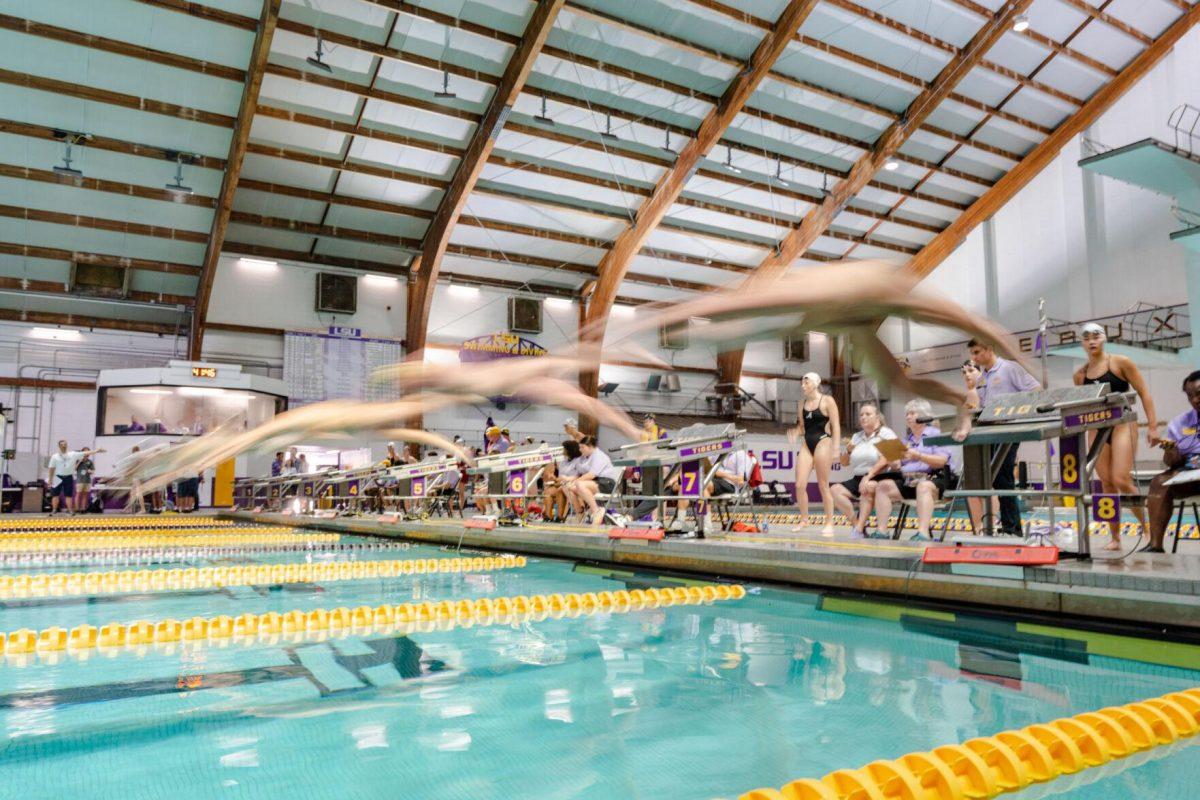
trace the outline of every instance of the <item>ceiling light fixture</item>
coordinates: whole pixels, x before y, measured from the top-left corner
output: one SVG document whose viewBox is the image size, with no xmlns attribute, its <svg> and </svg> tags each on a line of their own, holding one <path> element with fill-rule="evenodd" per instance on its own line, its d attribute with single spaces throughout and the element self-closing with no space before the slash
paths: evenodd
<svg viewBox="0 0 1200 800">
<path fill-rule="evenodd" d="M 674 154 L 674 152 L 671 147 L 671 140 L 670 131 L 671 130 L 667 129 L 664 131 L 665 135 L 665 141 L 662 149 L 669 153 Z"/>
<path fill-rule="evenodd" d="M 547 115 L 547 98 L 543 95 L 541 98 L 541 111 L 540 115 L 534 117 L 534 120 L 543 124 L 552 126 L 556 123 Z"/>
<path fill-rule="evenodd" d="M 894 159 L 889 159 L 884 165 L 885 170 L 891 171 L 895 171 L 899 166 L 899 162 Z"/>
<path fill-rule="evenodd" d="M 604 138 L 611 140 L 617 140 L 620 138 L 613 133 L 612 134 L 611 121 L 611 113 L 606 112 L 606 123 L 604 132 L 600 135 Z"/>
<path fill-rule="evenodd" d="M 547 307 L 561 309 L 569 309 L 573 307 L 574 303 L 572 299 L 563 297 L 546 297 L 543 302 Z"/>
<path fill-rule="evenodd" d="M 367 274 L 363 276 L 364 283 L 381 287 L 393 287 L 399 284 L 399 277 L 374 274 Z"/>
<path fill-rule="evenodd" d="M 238 260 L 240 266 L 246 269 L 259 272 L 273 272 L 279 267 L 276 261 L 243 257 Z"/>
<path fill-rule="evenodd" d="M 732 150 L 731 145 L 727 145 L 727 156 L 725 165 L 728 170 L 736 174 L 741 174 L 742 170 L 732 164 Z"/>
<path fill-rule="evenodd" d="M 452 99 L 457 96 L 455 92 L 450 91 L 449 86 L 449 74 L 448 70 L 443 70 L 443 79 L 441 91 L 435 92 L 434 97 L 440 99 Z"/>
<path fill-rule="evenodd" d="M 176 159 L 177 169 L 174 178 L 174 182 L 165 185 L 165 189 L 177 199 L 181 199 L 186 196 L 194 194 L 194 188 L 183 184 L 183 165 L 186 158 L 190 161 L 190 157 L 183 153 L 176 153 Z"/>
<path fill-rule="evenodd" d="M 73 329 L 34 327 L 29 331 L 28 336 L 31 338 L 56 341 L 80 341 L 84 338 L 80 331 Z"/>
<path fill-rule="evenodd" d="M 791 185 L 783 178 L 781 173 L 782 169 L 782 163 L 781 158 L 777 158 L 777 168 L 774 177 L 776 183 L 781 186 L 786 187 Z"/>
<path fill-rule="evenodd" d="M 65 131 L 55 131 L 55 136 L 63 140 L 65 146 L 64 161 L 63 165 L 57 165 L 53 167 L 53 172 L 60 176 L 75 179 L 83 178 L 83 173 L 71 166 L 74 160 L 72 156 L 73 146 L 91 139 L 91 134 Z"/>
<path fill-rule="evenodd" d="M 448 287 L 448 293 L 461 297 L 478 297 L 482 291 L 476 286 L 457 284 L 451 283 Z"/>
<path fill-rule="evenodd" d="M 1029 29 L 1030 23 L 1028 16 L 1023 13 L 1018 15 L 1013 19 L 1012 29 L 1017 32 L 1023 32 Z"/>
<path fill-rule="evenodd" d="M 316 37 L 316 44 L 315 55 L 311 56 L 306 59 L 307 63 L 314 68 L 332 75 L 333 68 L 323 60 L 323 39 L 319 32 Z"/>
</svg>

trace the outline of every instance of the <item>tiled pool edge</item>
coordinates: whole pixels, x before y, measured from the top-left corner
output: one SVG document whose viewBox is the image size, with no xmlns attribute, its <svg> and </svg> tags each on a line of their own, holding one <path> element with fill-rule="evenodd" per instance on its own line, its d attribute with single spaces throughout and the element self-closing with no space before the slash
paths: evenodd
<svg viewBox="0 0 1200 800">
<path fill-rule="evenodd" d="M 869 549 L 851 554 L 762 544 L 749 545 L 715 540 L 646 542 L 620 541 L 585 534 L 499 527 L 492 532 L 410 523 L 387 524 L 367 519 L 316 519 L 268 513 L 230 512 L 220 515 L 239 520 L 407 540 L 435 545 L 458 544 L 475 548 L 665 570 L 794 584 L 801 586 L 887 594 L 995 608 L 1123 622 L 1149 628 L 1170 626 L 1200 630 L 1200 569 L 1190 576 L 1177 569 L 1164 569 L 1162 575 L 1126 571 L 1137 562 L 1079 564 L 1067 563 L 1055 568 L 1027 568 L 1023 580 L 952 574 L 947 566 L 913 566 L 920 549 L 913 547 L 912 555 Z M 1164 565 L 1184 563 L 1183 557 L 1159 556 Z"/>
</svg>

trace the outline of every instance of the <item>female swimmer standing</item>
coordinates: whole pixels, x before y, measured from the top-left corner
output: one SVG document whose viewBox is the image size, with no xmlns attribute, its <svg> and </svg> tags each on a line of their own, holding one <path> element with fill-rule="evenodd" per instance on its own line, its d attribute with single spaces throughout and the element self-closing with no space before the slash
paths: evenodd
<svg viewBox="0 0 1200 800">
<path fill-rule="evenodd" d="M 803 432 L 803 441 L 797 453 L 796 494 L 801 516 L 800 526 L 807 526 L 809 501 L 807 491 L 809 475 L 815 466 L 820 494 L 824 507 L 826 523 L 821 533 L 832 536 L 834 530 L 832 523 L 834 505 L 830 485 L 830 474 L 832 463 L 841 450 L 841 434 L 838 408 L 833 398 L 820 392 L 821 378 L 817 373 L 811 372 L 804 375 L 801 381 L 803 395 L 798 408 L 800 424 L 788 431 L 789 441 L 795 442 Z"/>
<path fill-rule="evenodd" d="M 1104 347 L 1106 336 L 1104 328 L 1096 323 L 1086 323 L 1080 329 L 1080 338 L 1088 359 L 1086 364 L 1074 372 L 1075 385 L 1107 383 L 1111 392 L 1127 392 L 1132 388 L 1140 397 L 1147 419 L 1147 442 L 1154 447 L 1159 441 L 1157 416 L 1153 400 L 1136 364 L 1127 356 L 1106 354 Z M 1137 490 L 1132 474 L 1138 442 L 1136 420 L 1114 426 L 1109 443 L 1102 451 L 1097 462 L 1097 470 L 1105 493 L 1136 494 Z M 1112 539 L 1105 549 L 1120 550 L 1120 521 L 1108 523 Z M 1147 531 L 1144 509 L 1139 507 L 1135 510 L 1144 531 Z"/>
</svg>

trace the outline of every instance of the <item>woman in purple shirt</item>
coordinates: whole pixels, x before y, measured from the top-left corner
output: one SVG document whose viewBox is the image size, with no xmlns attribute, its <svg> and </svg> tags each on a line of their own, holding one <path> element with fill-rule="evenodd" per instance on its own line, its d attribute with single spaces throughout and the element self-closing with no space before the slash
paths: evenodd
<svg viewBox="0 0 1200 800">
<path fill-rule="evenodd" d="M 862 489 L 862 503 L 874 502 L 877 528 L 886 526 L 891 515 L 893 501 L 900 499 L 917 500 L 918 531 L 914 539 L 928 539 L 934 506 L 951 485 L 953 478 L 951 460 L 952 452 L 949 448 L 923 444 L 926 438 L 941 435 L 941 430 L 918 420 L 932 416 L 932 406 L 925 399 L 913 399 L 905 405 L 908 432 L 903 439 L 908 448 L 899 466 L 904 480 L 890 479 L 869 482 Z"/>
</svg>

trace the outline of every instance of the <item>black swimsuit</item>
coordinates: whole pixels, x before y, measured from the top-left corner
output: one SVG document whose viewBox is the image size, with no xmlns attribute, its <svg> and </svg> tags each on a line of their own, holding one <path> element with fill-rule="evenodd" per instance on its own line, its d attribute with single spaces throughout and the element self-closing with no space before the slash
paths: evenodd
<svg viewBox="0 0 1200 800">
<path fill-rule="evenodd" d="M 1108 383 L 1111 392 L 1124 393 L 1130 391 L 1130 383 L 1114 374 L 1106 360 L 1106 371 L 1101 376 L 1094 378 L 1089 377 L 1086 372 L 1086 366 L 1084 367 L 1083 380 L 1083 384 L 1091 384 Z"/>
<path fill-rule="evenodd" d="M 820 441 L 829 436 L 826 430 L 830 418 L 821 411 L 819 401 L 817 409 L 808 410 L 805 406 L 803 410 L 804 436 L 809 452 L 815 454 L 815 450 Z"/>
</svg>

